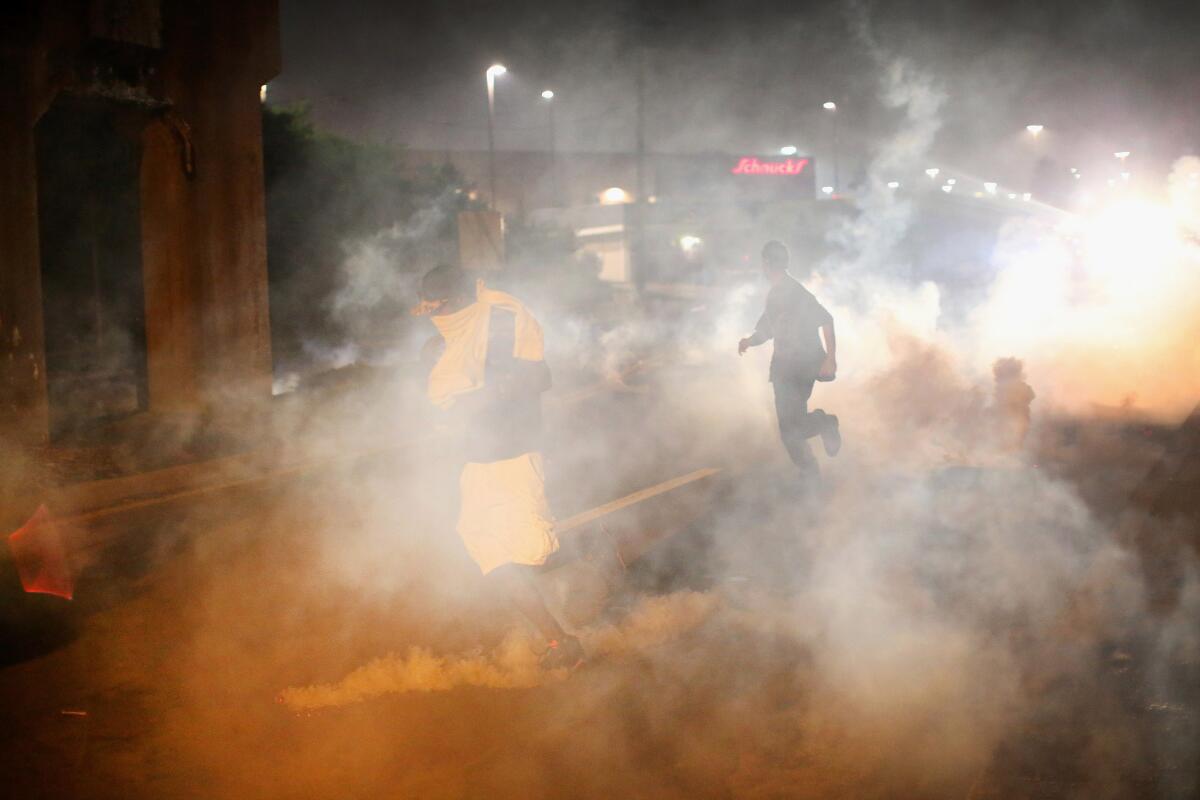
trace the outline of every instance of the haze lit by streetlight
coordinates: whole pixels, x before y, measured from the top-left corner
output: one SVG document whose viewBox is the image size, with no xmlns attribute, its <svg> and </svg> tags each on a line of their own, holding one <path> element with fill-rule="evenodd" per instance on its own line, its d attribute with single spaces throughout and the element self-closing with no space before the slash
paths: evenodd
<svg viewBox="0 0 1200 800">
<path fill-rule="evenodd" d="M 1035 137 L 1036 137 L 1044 130 L 1044 126 L 1039 124 L 1031 124 L 1026 126 L 1026 130 Z"/>
<path fill-rule="evenodd" d="M 989 194 L 996 194 L 998 185 L 994 182 L 987 182 L 983 183 L 985 191 Z"/>
<path fill-rule="evenodd" d="M 494 64 L 487 69 L 486 73 L 489 77 L 494 78 L 501 75 L 504 75 L 507 71 L 506 67 L 501 64 Z"/>
<path fill-rule="evenodd" d="M 780 148 L 780 154 L 787 156 L 795 155 L 797 152 L 797 148 L 791 145 L 787 145 Z"/>
<path fill-rule="evenodd" d="M 932 179 L 936 178 L 940 172 L 940 168 L 933 167 L 925 170 L 925 174 Z"/>
<path fill-rule="evenodd" d="M 601 205 L 613 205 L 627 203 L 632 199 L 628 192 L 619 187 L 610 187 L 602 192 L 600 196 Z"/>
<path fill-rule="evenodd" d="M 834 188 L 831 186 L 823 186 L 821 189 L 822 192 L 827 195 L 832 195 Z"/>
<path fill-rule="evenodd" d="M 900 183 L 897 181 L 889 181 L 886 186 L 891 189 L 896 189 L 900 187 Z"/>
<path fill-rule="evenodd" d="M 545 100 L 552 100 L 555 95 L 553 91 L 549 89 L 547 89 L 541 92 L 541 97 Z"/>
<path fill-rule="evenodd" d="M 827 101 L 823 103 L 823 107 L 825 110 L 834 111 L 838 108 L 834 101 Z"/>
<path fill-rule="evenodd" d="M 1120 151 L 1114 152 L 1113 156 L 1123 162 L 1131 155 L 1130 151 Z"/>
</svg>

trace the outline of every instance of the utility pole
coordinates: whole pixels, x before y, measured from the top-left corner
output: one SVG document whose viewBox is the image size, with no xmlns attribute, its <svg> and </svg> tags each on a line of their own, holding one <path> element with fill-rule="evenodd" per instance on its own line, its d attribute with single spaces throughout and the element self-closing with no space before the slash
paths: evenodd
<svg viewBox="0 0 1200 800">
<path fill-rule="evenodd" d="M 552 196 L 552 202 L 555 207 L 564 207 L 561 177 L 559 171 L 559 162 L 557 154 L 555 123 L 555 93 L 549 88 L 540 93 L 547 107 L 548 123 L 548 147 L 550 159 L 550 165 Z"/>
<path fill-rule="evenodd" d="M 485 74 L 488 109 L 487 121 L 488 157 L 489 187 L 489 207 L 495 211 L 497 205 L 496 198 L 495 145 L 494 136 L 495 90 L 495 79 L 499 76 L 505 74 L 507 70 L 502 64 L 494 64 L 486 70 Z"/>
</svg>

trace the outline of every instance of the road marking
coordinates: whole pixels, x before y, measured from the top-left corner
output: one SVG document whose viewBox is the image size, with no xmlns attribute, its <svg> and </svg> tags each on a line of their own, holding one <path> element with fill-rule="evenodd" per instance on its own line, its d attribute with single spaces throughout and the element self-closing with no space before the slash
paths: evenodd
<svg viewBox="0 0 1200 800">
<path fill-rule="evenodd" d="M 703 468 L 692 472 L 637 491 L 602 505 L 575 515 L 558 523 L 555 531 L 561 534 L 622 509 L 683 486 L 719 473 L 721 470 L 717 468 Z"/>
</svg>

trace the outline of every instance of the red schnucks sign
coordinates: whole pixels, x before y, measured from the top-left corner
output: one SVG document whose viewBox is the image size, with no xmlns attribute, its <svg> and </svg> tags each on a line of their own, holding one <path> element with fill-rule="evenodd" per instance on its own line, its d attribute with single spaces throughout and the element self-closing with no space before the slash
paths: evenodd
<svg viewBox="0 0 1200 800">
<path fill-rule="evenodd" d="M 730 171 L 734 175 L 797 176 L 802 174 L 810 161 L 806 158 L 794 159 L 790 158 L 780 161 L 761 161 L 756 157 L 742 157 Z"/>
</svg>

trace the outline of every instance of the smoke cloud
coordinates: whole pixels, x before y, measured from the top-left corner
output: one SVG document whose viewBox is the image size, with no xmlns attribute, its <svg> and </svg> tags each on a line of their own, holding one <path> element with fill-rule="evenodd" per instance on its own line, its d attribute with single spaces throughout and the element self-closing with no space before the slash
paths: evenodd
<svg viewBox="0 0 1200 800">
<path fill-rule="evenodd" d="M 845 213 L 831 213 L 825 244 L 806 282 L 837 319 L 839 375 L 809 402 L 839 416 L 846 444 L 836 461 L 820 455 L 820 483 L 802 484 L 779 445 L 764 347 L 736 355 L 762 307 L 764 288 L 747 274 L 682 295 L 633 296 L 596 283 L 577 261 L 517 260 L 497 279 L 525 299 L 544 327 L 555 384 L 545 403 L 548 494 L 562 518 L 702 467 L 722 470 L 714 480 L 603 521 L 646 546 L 590 618 L 577 626 L 591 663 L 573 674 L 537 666 L 542 643 L 483 581 L 456 535 L 458 442 L 426 401 L 417 350 L 433 330 L 408 314 L 423 269 L 449 257 L 443 235 L 457 200 L 443 196 L 399 223 L 345 243 L 328 309 L 340 335 L 303 341 L 321 375 L 278 375 L 276 405 L 259 443 L 281 459 L 279 479 L 174 517 L 134 517 L 131 534 L 171 534 L 128 595 L 99 601 L 76 643 L 48 657 L 63 675 L 52 699 L 87 704 L 91 718 L 77 773 L 37 777 L 63 793 L 115 782 L 128 796 L 297 797 L 1002 797 L 1033 793 L 1025 779 L 1051 760 L 1071 796 L 1122 796 L 1149 769 L 1183 796 L 1198 783 L 1190 677 L 1199 656 L 1200 570 L 1194 549 L 1178 549 L 1179 589 L 1172 608 L 1152 608 L 1136 531 L 1174 535 L 1189 522 L 1159 518 L 1125 501 L 1165 447 L 1108 425 L 1139 415 L 1175 424 L 1200 394 L 1199 158 L 1179 159 L 1164 186 L 1115 193 L 1078 212 L 1037 204 L 1004 214 L 993 243 L 973 256 L 995 276 L 961 316 L 947 311 L 953 287 L 932 278 L 909 239 L 926 221 L 918 194 L 888 185 L 894 175 L 917 175 L 937 157 L 959 83 L 940 62 L 894 45 L 895 27 L 875 28 L 865 5 L 845 16 L 888 124 L 845 187 Z M 706 112 L 728 96 L 693 79 L 686 101 L 702 142 L 719 141 L 736 123 Z M 584 141 L 609 145 L 629 127 L 605 105 Z M 44 708 L 10 691 L 18 717 L 45 727 Z M 35 762 L 40 743 L 32 737 L 4 755 L 12 763 Z M 653 64 L 704 45 L 684 38 L 650 57 Z M 602 77 L 605 95 L 618 103 L 620 75 Z M 738 63 L 757 64 L 751 43 L 737 43 Z M 598 37 L 597 51 L 620 52 L 616 40 Z"/>
</svg>

